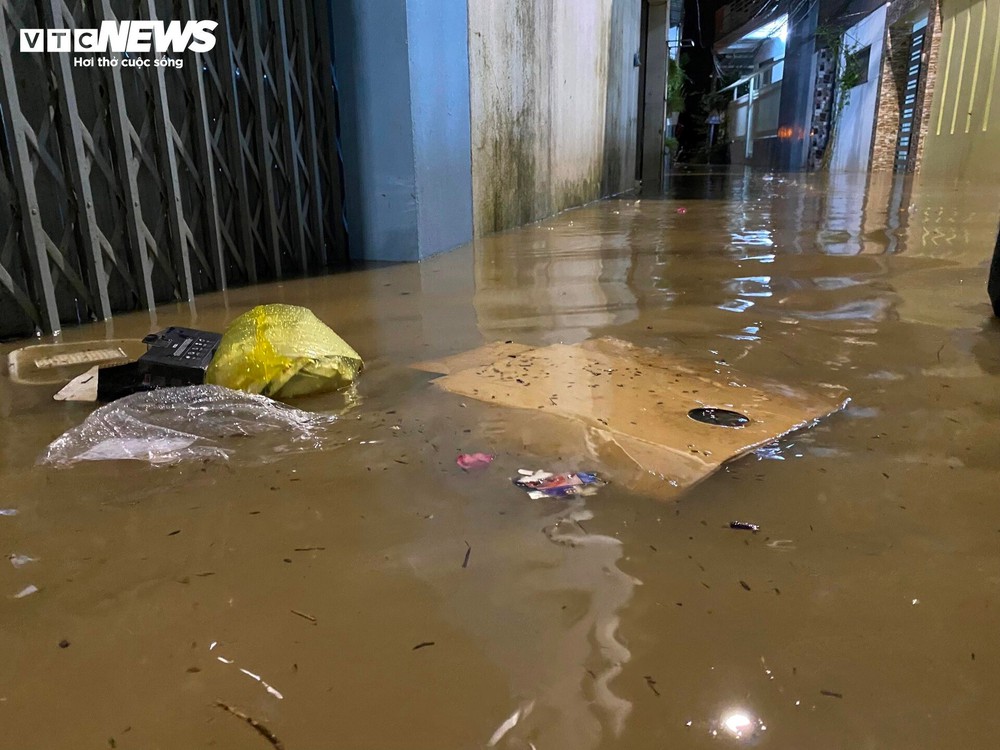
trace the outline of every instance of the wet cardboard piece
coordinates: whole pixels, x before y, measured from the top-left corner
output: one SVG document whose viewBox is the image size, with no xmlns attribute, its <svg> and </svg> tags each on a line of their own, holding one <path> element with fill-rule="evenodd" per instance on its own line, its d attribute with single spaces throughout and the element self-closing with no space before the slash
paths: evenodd
<svg viewBox="0 0 1000 750">
<path fill-rule="evenodd" d="M 61 401 L 73 401 L 96 402 L 98 397 L 99 367 L 96 366 L 73 379 L 68 383 L 53 396 L 54 400 Z"/>
<path fill-rule="evenodd" d="M 446 375 L 459 372 L 467 369 L 487 366 L 498 360 L 528 352 L 533 347 L 508 341 L 487 344 L 472 350 L 436 360 L 430 360 L 410 365 L 414 369 L 427 372 Z"/>
<path fill-rule="evenodd" d="M 641 492 L 669 499 L 714 472 L 724 463 L 841 409 L 846 401 L 846 392 L 837 388 L 801 390 L 775 383 L 746 381 L 728 367 L 687 362 L 670 355 L 637 347 L 614 339 L 598 339 L 579 344 L 510 351 L 486 364 L 484 359 L 497 352 L 497 344 L 436 363 L 450 373 L 432 382 L 447 391 L 493 404 L 551 414 L 584 425 L 593 456 L 611 465 L 618 481 Z M 740 429 L 709 425 L 691 419 L 687 412 L 698 407 L 726 408 L 749 416 L 751 422 Z M 469 361 L 479 363 L 462 369 Z"/>
</svg>

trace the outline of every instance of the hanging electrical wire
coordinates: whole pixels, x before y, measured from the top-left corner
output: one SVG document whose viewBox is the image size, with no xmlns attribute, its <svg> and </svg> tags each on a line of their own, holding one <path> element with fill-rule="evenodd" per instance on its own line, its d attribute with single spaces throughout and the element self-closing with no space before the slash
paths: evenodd
<svg viewBox="0 0 1000 750">
<path fill-rule="evenodd" d="M 701 11 L 700 0 L 695 0 L 696 10 L 696 15 L 698 34 L 698 41 L 699 47 L 705 47 L 701 21 L 702 9 Z"/>
</svg>

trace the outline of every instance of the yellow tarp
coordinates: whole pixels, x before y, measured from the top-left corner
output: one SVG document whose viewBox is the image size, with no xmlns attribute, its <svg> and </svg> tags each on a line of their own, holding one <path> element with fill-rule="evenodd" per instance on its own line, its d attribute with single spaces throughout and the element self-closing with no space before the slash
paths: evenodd
<svg viewBox="0 0 1000 750">
<path fill-rule="evenodd" d="M 363 367 L 361 357 L 341 338 L 309 310 L 303 307 L 280 304 L 270 304 L 253 308 L 233 321 L 226 331 L 206 375 L 207 383 L 276 398 L 286 398 L 340 389 L 351 384 Z"/>
</svg>

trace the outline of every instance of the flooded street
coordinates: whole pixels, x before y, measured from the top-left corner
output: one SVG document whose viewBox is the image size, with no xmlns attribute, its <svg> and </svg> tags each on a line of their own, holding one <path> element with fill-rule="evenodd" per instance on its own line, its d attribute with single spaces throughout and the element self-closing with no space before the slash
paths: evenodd
<svg viewBox="0 0 1000 750">
<path fill-rule="evenodd" d="M 82 421 L 93 406 L 52 402 L 53 387 L 16 386 L 0 377 L 0 553 L 15 556 L 0 563 L 0 748 L 268 748 L 270 740 L 215 702 L 234 707 L 268 729 L 285 749 L 621 748 L 993 748 L 1000 732 L 1000 505 L 1000 327 L 991 319 L 984 281 L 997 227 L 996 190 L 880 178 L 783 175 L 673 174 L 667 197 L 598 202 L 425 261 L 235 290 L 172 306 L 65 331 L 63 341 L 135 337 L 172 324 L 217 331 L 255 303 L 282 302 L 308 306 L 361 354 L 367 364 L 353 399 L 337 394 L 296 400 L 301 409 L 344 412 L 324 449 L 284 454 L 279 440 L 250 440 L 232 460 L 153 467 L 137 462 L 93 462 L 61 469 L 34 465 L 51 440 Z M 585 430 L 569 420 L 491 405 L 445 392 L 411 364 L 502 340 L 543 347 L 603 336 L 796 387 L 840 386 L 851 399 L 845 410 L 730 464 L 668 503 L 628 489 L 594 456 Z M 531 500 L 510 482 L 520 469 L 599 470 L 612 480 L 593 497 Z M 454 464 L 458 453 L 496 453 L 491 466 L 465 473 Z M 759 533 L 729 528 L 733 520 L 758 524 Z"/>
</svg>

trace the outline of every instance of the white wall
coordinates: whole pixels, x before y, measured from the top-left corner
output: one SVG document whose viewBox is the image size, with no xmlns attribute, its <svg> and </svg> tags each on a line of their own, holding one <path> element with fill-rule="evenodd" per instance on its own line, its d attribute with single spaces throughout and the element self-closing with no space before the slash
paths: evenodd
<svg viewBox="0 0 1000 750">
<path fill-rule="evenodd" d="M 996 0 L 950 0 L 941 5 L 941 44 L 933 93 L 928 91 L 927 107 L 933 95 L 929 126 L 925 137 L 922 173 L 930 176 L 970 179 L 996 184 L 1000 179 L 997 155 L 1000 151 L 1000 5 Z M 932 46 L 928 38 L 925 48 Z"/>
<path fill-rule="evenodd" d="M 851 89 L 846 96 L 846 103 L 836 121 L 830 170 L 836 172 L 865 172 L 869 166 L 878 100 L 886 21 L 887 5 L 882 5 L 844 33 L 844 48 L 863 48 L 870 45 L 871 49 L 867 82 Z M 841 70 L 844 63 L 843 58 L 840 62 Z"/>
</svg>

